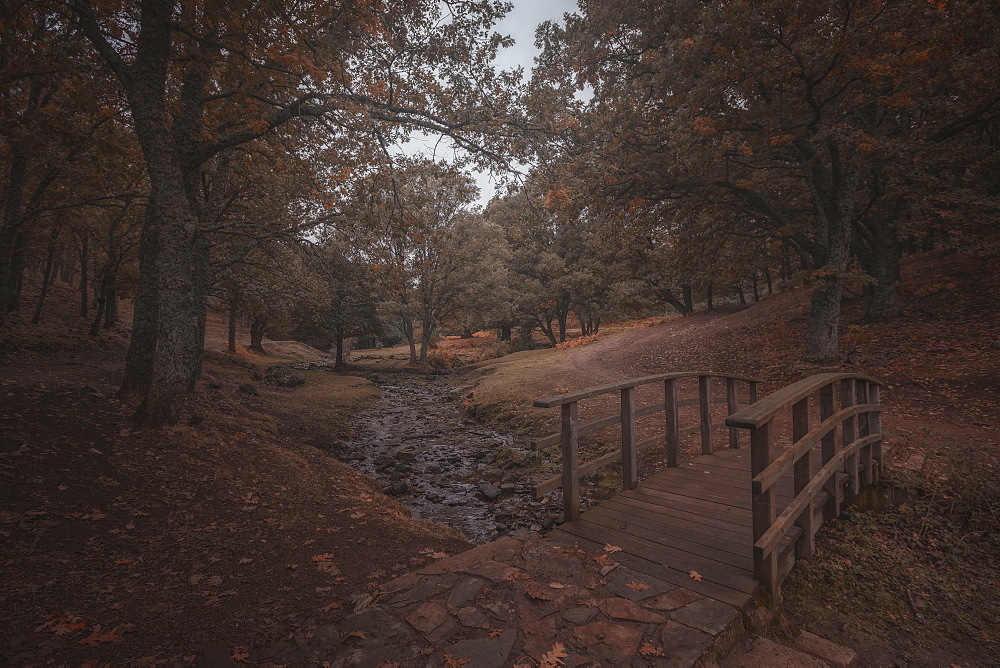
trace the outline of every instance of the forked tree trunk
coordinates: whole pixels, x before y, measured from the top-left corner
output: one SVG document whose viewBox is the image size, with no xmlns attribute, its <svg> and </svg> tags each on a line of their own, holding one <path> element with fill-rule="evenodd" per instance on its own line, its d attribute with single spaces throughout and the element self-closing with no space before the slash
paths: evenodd
<svg viewBox="0 0 1000 668">
<path fill-rule="evenodd" d="M 405 316 L 401 316 L 402 329 L 407 341 L 409 348 L 409 364 L 417 364 L 417 354 L 413 323 L 409 317 Z"/>
</svg>

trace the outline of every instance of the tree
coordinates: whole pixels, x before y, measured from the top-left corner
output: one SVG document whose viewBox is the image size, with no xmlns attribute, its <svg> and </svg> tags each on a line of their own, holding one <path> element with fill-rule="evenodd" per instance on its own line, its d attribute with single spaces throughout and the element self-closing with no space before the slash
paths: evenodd
<svg viewBox="0 0 1000 668">
<path fill-rule="evenodd" d="M 332 131 L 364 140 L 391 135 L 394 127 L 406 126 L 450 134 L 461 147 L 472 148 L 472 131 L 496 128 L 497 108 L 505 98 L 507 81 L 494 77 L 488 65 L 502 40 L 487 29 L 506 7 L 486 0 L 447 5 L 425 0 L 387 8 L 363 2 L 306 4 L 289 13 L 284 2 L 259 3 L 250 13 L 231 3 L 176 4 L 167 0 L 143 0 L 135 5 L 98 6 L 86 0 L 70 2 L 73 18 L 120 83 L 146 163 L 151 193 L 141 255 L 139 297 L 126 371 L 125 394 L 141 403 L 136 417 L 151 424 L 174 423 L 200 368 L 202 328 L 189 326 L 202 320 L 208 285 L 208 240 L 201 224 L 207 204 L 202 175 L 222 165 L 228 152 L 276 132 L 291 133 L 318 118 Z"/>
</svg>

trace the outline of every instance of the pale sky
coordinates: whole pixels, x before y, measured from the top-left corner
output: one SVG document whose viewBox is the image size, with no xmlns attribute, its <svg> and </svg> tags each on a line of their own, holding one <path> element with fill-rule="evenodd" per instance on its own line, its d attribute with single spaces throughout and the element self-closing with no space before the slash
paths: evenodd
<svg viewBox="0 0 1000 668">
<path fill-rule="evenodd" d="M 535 56 L 539 53 L 534 44 L 534 36 L 537 25 L 547 20 L 560 21 L 565 13 L 571 13 L 577 10 L 576 0 L 512 0 L 513 9 L 494 27 L 494 31 L 512 37 L 516 43 L 510 48 L 502 49 L 495 61 L 496 65 L 503 69 L 512 69 L 521 65 L 524 69 L 525 78 L 529 77 Z M 488 174 L 478 173 L 474 175 L 480 190 L 479 204 L 485 206 L 495 193 L 495 188 Z M 437 138 L 426 142 L 415 140 L 402 148 L 406 152 L 423 151 L 429 155 L 434 148 Z M 451 147 L 446 147 L 447 140 L 443 140 L 437 147 L 437 157 L 447 157 Z"/>
</svg>

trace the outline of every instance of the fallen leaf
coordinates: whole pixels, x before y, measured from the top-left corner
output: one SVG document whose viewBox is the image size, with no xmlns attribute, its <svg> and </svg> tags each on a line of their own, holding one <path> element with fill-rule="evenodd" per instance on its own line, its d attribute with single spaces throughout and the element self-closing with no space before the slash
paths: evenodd
<svg viewBox="0 0 1000 668">
<path fill-rule="evenodd" d="M 232 654 L 232 659 L 237 662 L 248 663 L 249 653 L 244 651 L 237 651 Z"/>
<path fill-rule="evenodd" d="M 555 642 L 551 650 L 541 656 L 539 668 L 555 668 L 564 664 L 562 659 L 568 657 L 563 644 L 559 642 Z"/>
<path fill-rule="evenodd" d="M 92 628 L 92 632 L 89 636 L 78 641 L 81 644 L 97 647 L 101 643 L 117 642 L 122 638 L 124 631 L 120 626 L 113 629 L 105 633 L 101 633 L 101 625 L 96 625 Z"/>
<path fill-rule="evenodd" d="M 614 545 L 609 544 L 605 544 L 604 551 L 612 553 L 622 551 L 622 548 Z"/>
<path fill-rule="evenodd" d="M 314 562 L 331 562 L 335 556 L 329 553 L 322 553 L 324 554 L 315 555 L 310 558 Z"/>
<path fill-rule="evenodd" d="M 653 657 L 664 657 L 665 655 L 662 651 L 658 649 L 649 642 L 641 644 L 643 645 L 639 648 L 639 652 L 642 656 Z"/>
<path fill-rule="evenodd" d="M 448 652 L 444 656 L 444 668 L 460 668 L 470 663 L 470 659 L 464 658 L 458 658 Z"/>
<path fill-rule="evenodd" d="M 441 559 L 447 557 L 447 554 L 443 552 L 432 552 L 429 556 L 434 559 Z"/>
<path fill-rule="evenodd" d="M 569 587 L 569 585 L 562 584 L 557 582 L 551 582 L 548 586 L 553 589 L 565 589 Z"/>
<path fill-rule="evenodd" d="M 702 581 L 702 576 L 696 571 L 692 570 L 689 574 L 689 577 L 693 580 L 698 582 Z"/>
<path fill-rule="evenodd" d="M 249 558 L 241 558 L 238 562 L 239 565 L 243 565 L 247 564 L 252 563 L 253 559 Z"/>
<path fill-rule="evenodd" d="M 80 617 L 67 613 L 53 613 L 46 622 L 35 629 L 35 632 L 51 632 L 57 635 L 62 635 L 85 628 L 85 624 Z"/>
<path fill-rule="evenodd" d="M 611 566 L 616 563 L 611 557 L 606 554 L 601 554 L 592 558 L 596 563 L 601 566 Z"/>
<path fill-rule="evenodd" d="M 82 516 L 82 519 L 89 519 L 93 521 L 97 521 L 102 519 L 107 516 L 99 509 L 92 509 L 90 513 Z"/>
<path fill-rule="evenodd" d="M 347 637 L 356 637 L 362 639 L 367 639 L 367 636 L 361 631 L 354 631 L 347 634 Z"/>
<path fill-rule="evenodd" d="M 489 631 L 488 638 L 494 638 L 500 635 L 504 632 L 505 628 L 494 628 Z"/>
<path fill-rule="evenodd" d="M 527 581 L 524 588 L 529 597 L 538 600 L 551 600 L 551 598 L 545 589 L 540 586 L 536 581 Z"/>
<path fill-rule="evenodd" d="M 643 591 L 649 589 L 650 587 L 648 584 L 636 582 L 628 582 L 625 586 L 630 589 L 634 591 Z"/>
</svg>

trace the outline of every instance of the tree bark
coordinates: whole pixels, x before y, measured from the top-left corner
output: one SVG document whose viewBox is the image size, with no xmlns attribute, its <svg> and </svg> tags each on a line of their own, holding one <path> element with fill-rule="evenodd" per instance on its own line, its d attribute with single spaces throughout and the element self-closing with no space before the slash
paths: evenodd
<svg viewBox="0 0 1000 668">
<path fill-rule="evenodd" d="M 251 342 L 250 343 L 250 349 L 263 354 L 265 352 L 262 345 L 262 339 L 267 329 L 268 319 L 264 316 L 257 316 L 252 321 L 250 327 Z"/>
<path fill-rule="evenodd" d="M 706 299 L 707 309 L 710 311 L 714 309 L 713 296 L 713 292 L 714 286 L 711 281 L 707 284 L 706 291 Z"/>
<path fill-rule="evenodd" d="M 405 337 L 406 337 L 409 347 L 409 364 L 416 364 L 417 362 L 416 343 L 414 333 L 413 322 L 408 316 L 401 316 L 402 328 Z"/>
<path fill-rule="evenodd" d="M 901 311 L 898 284 L 900 273 L 900 244 L 894 223 L 890 221 L 876 221 L 871 230 L 873 244 L 868 255 L 865 269 L 874 282 L 864 286 L 864 322 L 881 323 L 890 321 L 899 316 Z"/>
<path fill-rule="evenodd" d="M 237 308 L 238 302 L 235 298 L 231 298 L 229 302 L 228 333 L 228 352 L 233 353 L 237 353 L 237 342 L 236 338 L 237 330 Z"/>
<path fill-rule="evenodd" d="M 54 266 L 55 244 L 61 230 L 61 227 L 57 225 L 51 230 L 47 252 L 41 290 L 31 324 L 39 324 L 41 313 L 54 272 Z"/>
<path fill-rule="evenodd" d="M 89 313 L 88 309 L 89 293 L 88 295 L 89 251 L 89 234 L 85 229 L 80 236 L 79 256 L 80 266 L 80 282 L 79 287 L 81 300 L 80 303 L 80 317 L 87 318 Z"/>
<path fill-rule="evenodd" d="M 139 405 L 148 393 L 151 378 L 154 354 L 157 344 L 157 280 L 156 251 L 158 232 L 155 209 L 151 201 L 147 206 L 140 240 L 138 285 L 134 303 L 132 332 L 127 353 L 122 383 L 118 393 L 118 398 L 132 405 Z"/>
</svg>

